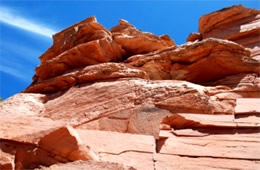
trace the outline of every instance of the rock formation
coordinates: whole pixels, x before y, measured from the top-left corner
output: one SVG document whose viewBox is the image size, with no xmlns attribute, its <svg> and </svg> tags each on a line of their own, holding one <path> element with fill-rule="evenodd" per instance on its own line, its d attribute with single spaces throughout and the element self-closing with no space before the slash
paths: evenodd
<svg viewBox="0 0 260 170">
<path fill-rule="evenodd" d="M 73 169 L 158 169 L 245 169 L 260 170 L 260 62 L 259 55 L 260 43 L 259 10 L 251 9 L 238 5 L 202 16 L 199 23 L 199 33 L 193 33 L 187 38 L 188 42 L 178 47 L 168 35 L 158 36 L 141 31 L 124 20 L 120 20 L 119 25 L 108 30 L 98 23 L 95 17 L 91 17 L 64 30 L 53 36 L 53 45 L 40 57 L 41 63 L 36 69 L 32 84 L 23 92 L 15 95 L 0 103 L 0 145 L 0 169 L 37 169 L 50 170 Z"/>
<path fill-rule="evenodd" d="M 255 9 L 244 8 L 242 5 L 238 5 L 227 8 L 205 15 L 200 18 L 199 25 L 199 33 L 194 33 L 189 36 L 187 40 L 190 41 L 205 39 L 211 37 L 229 40 L 237 43 L 242 45 L 247 48 L 251 51 L 251 56 L 259 61 L 260 59 L 260 45 L 259 41 L 260 31 L 260 11 Z"/>
</svg>

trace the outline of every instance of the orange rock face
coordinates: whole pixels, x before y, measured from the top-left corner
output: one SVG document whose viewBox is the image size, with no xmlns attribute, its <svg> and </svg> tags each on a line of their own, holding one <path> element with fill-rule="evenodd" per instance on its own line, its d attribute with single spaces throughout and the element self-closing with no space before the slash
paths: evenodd
<svg viewBox="0 0 260 170">
<path fill-rule="evenodd" d="M 199 24 L 199 31 L 203 38 L 207 38 L 212 37 L 230 40 L 242 45 L 245 47 L 249 48 L 252 54 L 251 55 L 254 59 L 260 60 L 260 45 L 259 41 L 260 31 L 260 10 L 251 9 L 245 8 L 241 5 L 237 5 L 232 7 L 223 9 L 219 11 L 214 12 L 201 17 Z"/>
<path fill-rule="evenodd" d="M 128 22 L 124 20 L 120 20 L 119 25 L 118 25 L 114 27 L 110 30 L 112 32 L 113 38 L 116 42 L 122 46 L 122 48 L 126 50 L 127 54 L 127 56 L 130 56 L 136 54 L 141 54 L 150 52 L 167 48 L 168 47 L 175 47 L 176 45 L 174 41 L 170 39 L 170 37 L 166 34 L 159 37 L 147 32 L 143 32 L 139 30 L 137 30 L 134 26 L 129 24 Z"/>
<path fill-rule="evenodd" d="M 151 79 L 169 79 L 186 80 L 191 82 L 200 83 L 208 82 L 222 78 L 226 76 L 246 72 L 244 73 L 251 72 L 260 73 L 260 67 L 259 62 L 251 58 L 250 57 L 250 52 L 243 47 L 235 43 L 229 41 L 210 38 L 202 41 L 190 43 L 180 46 L 176 48 L 169 48 L 164 50 L 158 51 L 151 53 L 142 55 L 138 55 L 130 57 L 126 62 L 141 69 L 145 71 L 150 75 Z"/>
<path fill-rule="evenodd" d="M 37 68 L 32 84 L 23 92 L 15 95 L 0 103 L 0 169 L 41 169 L 45 170 L 82 169 L 118 169 L 123 170 L 146 169 L 250 169 L 255 170 L 260 169 L 260 109 L 260 64 L 258 56 L 259 38 L 259 11 L 238 6 L 233 6 L 201 17 L 200 22 L 199 33 L 191 33 L 186 44 L 178 46 L 167 35 L 157 36 L 150 33 L 143 32 L 121 19 L 118 25 L 108 30 L 96 21 L 96 17 L 91 17 L 68 28 L 53 36 L 54 41 L 52 46 L 40 57 L 41 63 Z"/>
<path fill-rule="evenodd" d="M 89 18 L 74 25 L 54 35 L 53 36 L 53 46 L 46 51 L 41 57 L 40 55 L 41 62 L 43 63 L 53 58 L 54 58 L 64 52 L 78 45 L 82 44 L 107 37 L 111 35 L 108 30 L 98 23 L 97 22 L 95 17 L 89 17 Z"/>
</svg>

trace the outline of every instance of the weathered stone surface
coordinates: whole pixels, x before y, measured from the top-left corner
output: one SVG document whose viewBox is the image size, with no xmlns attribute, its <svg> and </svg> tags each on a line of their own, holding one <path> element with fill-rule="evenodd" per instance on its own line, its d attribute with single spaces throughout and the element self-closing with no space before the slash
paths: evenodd
<svg viewBox="0 0 260 170">
<path fill-rule="evenodd" d="M 118 25 L 110 29 L 111 33 L 112 31 L 113 38 L 117 43 L 121 45 L 123 49 L 127 51 L 127 56 L 129 56 L 137 54 L 142 54 L 158 50 L 160 50 L 164 49 L 168 47 L 176 46 L 174 41 L 170 39 L 171 38 L 167 35 L 163 35 L 159 37 L 151 33 L 145 32 L 143 32 L 137 29 L 132 25 L 127 22 L 129 21 L 124 20 L 120 20 Z"/>
<path fill-rule="evenodd" d="M 260 81 L 259 76 L 260 70 L 258 57 L 259 51 L 259 11 L 239 6 L 235 6 L 203 16 L 200 21 L 200 33 L 192 33 L 188 38 L 186 44 L 178 46 L 166 35 L 160 37 L 138 30 L 127 22 L 123 20 L 109 31 L 96 22 L 95 17 L 91 17 L 62 31 L 54 36 L 54 45 L 41 56 L 41 65 L 36 68 L 36 74 L 33 78 L 34 82 L 22 93 L 16 95 L 0 103 L 0 168 L 21 169 L 138 169 L 249 169 L 255 170 L 260 168 L 260 119 L 259 115 Z M 215 37 L 222 39 L 210 38 Z"/>
<path fill-rule="evenodd" d="M 176 168 L 181 170 L 192 169 L 207 169 L 211 170 L 224 169 L 244 169 L 246 166 L 246 169 L 253 170 L 257 170 L 260 166 L 260 162 L 258 161 L 241 160 L 231 159 L 216 158 L 208 157 L 199 157 L 181 156 L 162 154 L 156 154 L 155 157 L 156 162 L 155 163 L 155 168 L 160 170 Z"/>
<path fill-rule="evenodd" d="M 181 46 L 177 48 L 169 48 L 164 50 L 158 51 L 151 53 L 142 55 L 138 55 L 130 57 L 126 62 L 136 67 L 141 67 L 142 70 L 145 70 L 147 64 L 151 64 L 152 66 L 147 68 L 148 69 L 155 65 L 161 65 L 154 68 L 150 77 L 154 77 L 154 79 L 162 79 L 161 77 L 167 77 L 163 79 L 171 79 L 185 80 L 197 83 L 207 82 L 219 79 L 232 74 L 252 72 L 259 73 L 260 69 L 259 63 L 257 61 L 250 58 L 250 52 L 246 50 L 241 46 L 235 43 L 229 41 L 217 39 L 210 38 L 202 41 L 190 43 Z M 171 65 L 164 63 L 174 63 Z M 156 74 L 161 76 L 152 76 Z M 148 75 L 151 72 L 147 71 Z M 164 70 L 163 72 L 159 70 Z"/>
<path fill-rule="evenodd" d="M 260 115 L 260 107 L 251 107 L 254 106 L 260 106 L 260 98 L 240 98 L 242 99 L 237 99 L 236 104 L 235 110 L 235 114 L 255 114 Z"/>
<path fill-rule="evenodd" d="M 131 166 L 137 169 L 154 169 L 153 160 L 153 154 L 155 150 L 155 145 L 154 138 L 151 136 L 144 135 L 128 134 L 113 132 L 100 131 L 90 130 L 77 130 L 82 141 L 96 152 L 99 156 L 101 161 L 107 161 L 112 162 L 121 163 L 128 166 Z"/>
<path fill-rule="evenodd" d="M 1 150 L 0 151 L 0 169 L 3 170 L 13 170 L 14 168 L 14 156 L 10 154 L 6 153 Z"/>
<path fill-rule="evenodd" d="M 246 8 L 241 5 L 237 5 L 231 7 L 225 8 L 215 12 L 205 15 L 200 18 L 199 25 L 199 32 L 202 34 L 203 38 L 211 37 L 215 37 L 223 39 L 227 39 L 231 40 L 236 39 L 240 39 L 237 37 L 241 36 L 242 38 L 243 33 L 248 32 L 252 30 L 258 29 L 259 31 L 259 18 L 260 11 L 255 9 Z M 243 36 L 246 38 L 249 38 L 247 37 Z"/>
<path fill-rule="evenodd" d="M 40 57 L 41 61 L 41 65 L 36 68 L 36 74 L 33 79 L 37 81 L 38 79 L 43 80 L 56 76 L 60 75 L 64 73 L 69 70 L 80 67 L 101 63 L 112 61 L 119 61 L 124 54 L 124 51 L 121 46 L 114 42 L 112 38 L 112 34 L 101 25 L 97 22 L 95 17 L 90 17 L 60 32 L 53 36 L 54 42 L 53 46 L 49 49 Z"/>
<path fill-rule="evenodd" d="M 245 87 L 247 87 L 251 89 L 247 91 L 252 91 L 260 89 L 260 79 L 258 75 L 257 74 L 253 74 L 241 73 L 240 74 L 236 74 L 231 76 L 224 77 L 223 79 L 216 80 L 218 81 L 204 83 L 203 85 L 210 86 L 216 86 L 220 85 L 227 86 L 233 89 L 234 89 L 244 88 L 240 90 L 245 90 Z"/>
<path fill-rule="evenodd" d="M 256 140 L 252 142 L 248 142 L 242 139 L 238 140 L 230 138 L 231 137 L 227 135 L 227 136 L 219 139 L 217 138 L 209 139 L 202 137 L 175 137 L 173 136 L 166 139 L 160 149 L 158 153 L 169 155 L 175 155 L 195 157 L 208 157 L 221 158 L 238 159 L 242 159 L 255 161 L 255 160 L 259 161 L 259 155 L 260 149 L 258 149 L 260 145 L 259 141 Z"/>
<path fill-rule="evenodd" d="M 204 85 L 211 86 L 221 85 L 222 86 L 227 86 L 231 88 L 232 88 L 232 90 L 217 94 L 216 97 L 218 97 L 220 99 L 229 99 L 248 98 L 260 98 L 260 79 L 257 74 L 252 74 L 240 73 L 242 74 L 231 75 L 233 76 L 228 76 L 224 78 L 214 82 L 205 83 Z"/>
<path fill-rule="evenodd" d="M 90 17 L 78 23 L 73 25 L 66 29 L 54 35 L 53 36 L 53 46 L 46 51 L 40 58 L 42 63 L 43 63 L 53 58 L 54 58 L 65 51 L 66 51 L 80 44 L 104 38 L 110 35 L 110 32 L 104 28 L 101 24 L 97 23 L 97 21 L 95 17 Z"/>
<path fill-rule="evenodd" d="M 199 27 L 199 31 L 202 35 L 203 38 L 213 37 L 217 38 L 226 39 L 236 42 L 250 49 L 252 53 L 252 57 L 260 61 L 260 42 L 259 38 L 260 34 L 260 10 L 246 8 L 241 5 L 238 5 L 227 8 L 205 15 L 200 18 Z"/>
<path fill-rule="evenodd" d="M 191 33 L 187 38 L 187 42 L 190 42 L 188 41 L 193 42 L 197 40 L 199 41 L 203 39 L 202 35 L 199 33 Z"/>
<path fill-rule="evenodd" d="M 260 123 L 252 123 L 248 122 L 248 123 L 243 122 L 241 123 L 235 119 L 234 115 L 215 115 L 195 114 L 181 113 L 177 113 L 169 116 L 167 116 L 160 122 L 163 124 L 167 124 L 172 126 L 172 128 L 176 129 L 195 128 L 200 128 L 209 127 L 214 128 L 218 127 L 233 128 L 254 128 L 259 129 L 260 125 Z"/>
<path fill-rule="evenodd" d="M 19 116 L 32 115 L 38 115 L 44 107 L 44 105 L 45 95 L 39 94 L 21 93 L 19 93 L 1 102 L 0 103 L 0 116 L 3 117 L 6 115 L 15 115 Z"/>
<path fill-rule="evenodd" d="M 119 61 L 122 55 L 120 46 L 118 45 L 114 42 L 113 41 L 111 37 L 107 37 L 99 40 L 95 40 L 87 43 L 81 44 L 68 50 L 64 52 L 52 59 L 47 61 L 36 68 L 36 76 L 40 78 L 42 80 L 63 74 L 64 73 L 69 70 L 76 68 L 81 67 L 88 65 L 90 65 L 112 61 Z"/>
<path fill-rule="evenodd" d="M 47 93 L 65 90 L 76 84 L 80 84 L 93 81 L 108 79 L 128 77 L 137 77 L 146 79 L 159 80 L 171 79 L 186 80 L 197 83 L 202 83 L 216 80 L 234 74 L 246 72 L 251 72 L 260 73 L 260 64 L 255 60 L 249 58 L 250 52 L 244 49 L 243 47 L 229 41 L 213 39 L 207 39 L 202 41 L 187 44 L 179 47 L 175 47 L 147 54 L 132 56 L 125 62 L 130 64 L 126 65 L 117 63 L 107 63 L 79 68 L 75 70 L 69 71 L 65 74 L 45 80 L 39 79 L 30 86 L 25 92 L 34 92 Z M 44 71 L 43 74 L 52 74 L 52 70 L 48 72 Z M 69 68 L 61 67 L 63 71 L 71 69 Z M 54 68 L 57 72 L 59 70 Z M 209 70 L 206 72 L 203 70 Z"/>
<path fill-rule="evenodd" d="M 180 167 L 180 169 L 185 169 L 191 167 L 200 169 L 204 167 L 211 169 L 223 169 L 228 168 L 243 169 L 243 165 L 251 169 L 258 169 L 260 164 L 258 157 L 260 153 L 259 147 L 260 145 L 259 137 L 260 137 L 259 123 L 248 121 L 240 120 L 240 118 L 235 118 L 234 115 L 219 115 L 185 114 L 175 114 L 166 118 L 161 122 L 164 124 L 170 124 L 172 128 L 171 130 L 160 130 L 160 138 L 157 142 L 157 154 L 153 157 L 156 161 L 155 166 L 160 169 L 174 166 Z M 209 163 L 215 160 L 222 163 L 210 165 Z"/>
<path fill-rule="evenodd" d="M 42 138 L 41 139 L 38 144 L 40 148 L 59 156 L 68 159 L 69 161 L 82 160 L 94 160 L 98 161 L 99 157 L 86 145 L 83 144 L 77 133 L 72 127 L 68 126 L 67 127 L 63 127 L 54 131 L 47 135 Z"/>
<path fill-rule="evenodd" d="M 0 131 L 0 138 L 6 140 L 13 140 L 17 142 L 29 143 L 33 144 L 37 144 L 42 137 L 47 134 L 54 129 L 58 128 L 64 125 L 66 123 L 59 121 L 54 121 L 50 119 L 35 116 L 17 115 L 11 115 L 5 114 L 7 115 L 1 115 L 0 124 L 1 122 Z"/>
<path fill-rule="evenodd" d="M 15 161 L 14 162 L 16 169 L 31 169 L 36 167 L 40 165 L 48 166 L 61 161 L 56 159 L 55 159 L 53 155 L 37 147 L 38 143 L 41 139 L 43 137 L 52 131 L 62 126 L 64 126 L 64 122 L 55 121 L 45 118 L 35 116 L 17 115 L 13 114 L 9 115 L 7 114 L 1 117 L 4 119 L 0 119 L 0 147 L 2 151 L 9 154 L 13 156 Z"/>
<path fill-rule="evenodd" d="M 236 118 L 232 115 L 219 115 L 185 114 L 176 114 L 166 118 L 161 122 L 164 124 L 171 124 L 173 129 L 160 131 L 160 138 L 157 142 L 157 154 L 154 155 L 155 163 L 155 167 L 159 169 L 165 169 L 173 167 L 178 167 L 178 169 L 188 169 L 193 168 L 200 169 L 204 168 L 211 169 L 223 169 L 227 168 L 234 169 L 244 169 L 245 166 L 249 169 L 258 169 L 260 166 L 260 160 L 257 158 L 260 152 L 259 148 L 260 144 L 259 138 L 260 136 L 259 123 L 250 121 L 240 120 L 240 118 Z"/>
<path fill-rule="evenodd" d="M 160 124 L 162 119 L 168 115 L 171 115 L 171 113 L 166 110 L 160 109 L 152 105 L 141 105 L 141 106 L 133 111 L 133 113 L 129 119 L 127 132 L 131 133 L 142 134 L 151 135 L 158 139 L 159 136 L 159 130 Z"/>
<path fill-rule="evenodd" d="M 37 82 L 30 85 L 25 91 L 25 92 L 30 93 L 47 93 L 56 92 L 68 89 L 71 87 L 76 84 L 80 84 L 98 81 L 110 79 L 114 79 L 132 77 L 136 77 L 140 78 L 147 79 L 149 78 L 146 72 L 136 69 L 133 67 L 126 64 L 120 63 L 101 63 L 103 64 L 99 64 L 88 66 L 74 70 L 65 74 L 56 77 L 41 81 L 41 79 Z"/>
<path fill-rule="evenodd" d="M 95 120 L 90 121 L 86 123 L 80 124 L 82 125 L 77 126 L 77 128 L 84 129 L 97 130 L 108 131 L 112 131 L 124 133 L 127 133 L 128 131 L 129 118 L 130 118 L 132 113 L 134 109 L 129 109 L 125 111 L 120 111 L 117 113 L 109 115 L 104 117 L 98 118 Z"/>
<path fill-rule="evenodd" d="M 166 110 L 162 109 L 160 109 L 152 104 L 143 104 L 141 105 L 136 107 L 136 109 L 129 109 L 128 111 L 124 111 L 106 116 L 90 122 L 85 124 L 80 125 L 78 128 L 83 129 L 91 129 L 98 130 L 113 131 L 125 133 L 143 134 L 155 136 L 153 137 L 158 138 L 159 132 L 160 123 L 163 118 L 167 115 L 171 115 L 171 113 Z"/>
<path fill-rule="evenodd" d="M 228 113 L 230 114 L 234 112 L 235 100 L 225 99 L 217 100 L 219 99 L 213 96 L 227 89 L 215 88 L 214 95 L 210 96 L 211 94 L 212 88 L 206 88 L 202 86 L 182 81 L 170 80 L 152 81 L 140 79 L 123 79 L 117 81 L 97 82 L 92 84 L 88 84 L 80 86 L 75 86 L 63 93 L 59 93 L 51 95 L 48 95 L 48 100 L 45 105 L 45 110 L 41 112 L 41 116 L 50 118 L 54 120 L 63 120 L 77 127 L 87 123 L 109 116 L 113 117 L 113 114 L 118 114 L 126 112 L 130 112 L 139 105 L 145 103 L 155 104 L 156 106 L 168 109 L 176 112 L 185 110 L 188 112 L 194 112 L 201 113 L 206 107 L 208 112 L 203 112 L 208 114 L 219 113 Z M 170 99 L 177 101 L 184 99 L 186 98 L 186 103 L 179 104 L 171 103 Z M 199 98 L 204 98 L 203 103 Z M 204 106 L 200 108 L 196 105 Z"/>
<path fill-rule="evenodd" d="M 135 168 L 127 166 L 125 166 L 122 164 L 106 162 L 102 162 L 88 161 L 74 161 L 76 162 L 71 162 L 63 164 L 59 164 L 53 165 L 49 167 L 42 167 L 37 170 L 84 170 L 88 169 L 95 170 L 135 170 Z"/>
</svg>

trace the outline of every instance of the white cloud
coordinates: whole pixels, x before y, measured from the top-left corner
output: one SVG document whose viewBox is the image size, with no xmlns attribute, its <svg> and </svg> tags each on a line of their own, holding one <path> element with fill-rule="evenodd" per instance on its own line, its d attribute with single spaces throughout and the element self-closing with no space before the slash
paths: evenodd
<svg viewBox="0 0 260 170">
<path fill-rule="evenodd" d="M 53 34 L 55 34 L 57 31 L 51 28 L 49 28 L 43 24 L 32 21 L 16 13 L 16 12 L 5 7 L 0 7 L 0 22 L 14 26 L 19 28 L 22 29 L 39 34 L 46 37 L 51 38 Z"/>
</svg>

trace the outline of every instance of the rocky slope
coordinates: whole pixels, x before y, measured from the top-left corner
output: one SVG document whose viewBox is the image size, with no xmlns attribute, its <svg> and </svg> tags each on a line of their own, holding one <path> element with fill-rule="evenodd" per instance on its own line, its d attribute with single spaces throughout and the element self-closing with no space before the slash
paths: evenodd
<svg viewBox="0 0 260 170">
<path fill-rule="evenodd" d="M 213 169 L 260 169 L 260 68 L 259 51 L 260 43 L 259 10 L 249 9 L 240 5 L 223 9 L 201 17 L 199 25 L 199 33 L 191 33 L 186 44 L 179 46 L 167 35 L 157 36 L 150 33 L 142 32 L 124 20 L 120 20 L 119 25 L 108 30 L 98 23 L 95 17 L 91 17 L 64 30 L 53 36 L 53 45 L 40 57 L 41 63 L 36 69 L 32 84 L 23 92 L 15 95 L 0 103 L 0 136 L 1 140 L 0 159 L 0 169 L 42 169 L 46 170 L 73 169 Z"/>
</svg>

